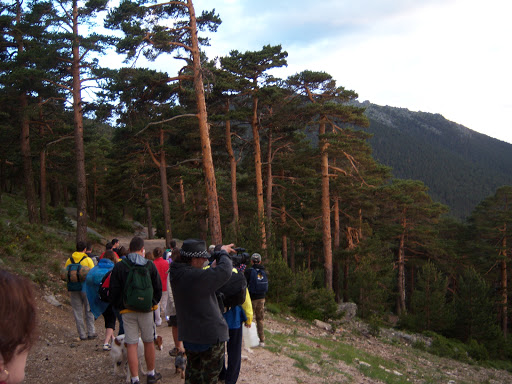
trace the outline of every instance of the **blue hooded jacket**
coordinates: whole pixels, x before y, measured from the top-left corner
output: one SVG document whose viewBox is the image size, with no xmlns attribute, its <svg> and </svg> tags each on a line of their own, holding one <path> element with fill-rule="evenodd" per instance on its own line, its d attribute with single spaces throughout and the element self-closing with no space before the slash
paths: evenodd
<svg viewBox="0 0 512 384">
<path fill-rule="evenodd" d="M 109 305 L 109 303 L 100 300 L 98 293 L 99 288 L 102 280 L 106 273 L 113 269 L 114 265 L 114 262 L 105 258 L 99 259 L 99 261 L 97 266 L 91 269 L 87 275 L 85 283 L 85 289 L 87 297 L 91 311 L 96 319 L 104 312 Z"/>
</svg>

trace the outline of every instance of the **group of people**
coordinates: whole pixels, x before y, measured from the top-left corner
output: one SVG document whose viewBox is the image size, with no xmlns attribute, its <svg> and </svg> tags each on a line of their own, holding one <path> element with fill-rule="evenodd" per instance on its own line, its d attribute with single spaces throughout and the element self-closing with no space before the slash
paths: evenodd
<svg viewBox="0 0 512 384">
<path fill-rule="evenodd" d="M 151 252 L 146 253 L 143 239 L 135 236 L 130 243 L 128 251 L 121 256 L 117 253 L 121 248 L 117 239 L 107 244 L 107 250 L 99 257 L 88 257 L 88 247 L 87 243 L 78 242 L 76 250 L 67 261 L 65 267 L 77 263 L 89 270 L 81 291 L 70 291 L 70 299 L 80 340 L 93 339 L 97 337 L 93 321 L 102 315 L 105 322 L 105 337 L 103 349 L 108 351 L 114 337 L 116 318 L 119 322 L 119 334 L 125 333 L 128 363 L 132 384 L 139 384 L 137 347 L 139 340 L 139 333 L 144 346 L 144 356 L 147 368 L 147 384 L 160 382 L 161 374 L 155 370 L 155 347 L 156 329 L 164 320 L 171 327 L 175 347 L 169 352 L 172 357 L 186 352 L 187 360 L 185 382 L 190 384 L 223 382 L 230 384 L 237 383 L 241 365 L 242 326 L 251 327 L 254 312 L 256 320 L 260 346 L 264 346 L 265 338 L 263 329 L 265 293 L 250 292 L 253 269 L 263 270 L 260 254 L 254 253 L 251 258 L 253 266 L 246 269 L 233 265 L 230 254 L 236 253 L 233 244 L 212 246 L 207 250 L 205 241 L 194 239 L 185 240 L 179 250 L 174 240 L 168 253 L 157 247 Z M 216 292 L 228 281 L 233 273 L 243 273 L 248 281 L 245 303 L 228 308 L 221 308 Z M 136 286 L 135 276 L 146 273 L 149 283 L 145 289 L 137 293 L 143 302 L 145 295 L 149 294 L 150 305 L 142 309 L 133 303 L 128 304 L 127 290 Z M 109 278 L 109 302 L 102 301 L 98 295 L 98 288 L 104 285 Z M 227 366 L 225 362 L 225 349 L 227 353 Z"/>
</svg>

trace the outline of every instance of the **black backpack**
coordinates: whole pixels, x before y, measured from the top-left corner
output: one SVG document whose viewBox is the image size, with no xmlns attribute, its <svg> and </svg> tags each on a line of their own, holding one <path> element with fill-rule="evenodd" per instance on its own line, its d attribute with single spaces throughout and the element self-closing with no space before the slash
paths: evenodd
<svg viewBox="0 0 512 384">
<path fill-rule="evenodd" d="M 101 283 L 99 288 L 98 293 L 100 300 L 106 302 L 110 303 L 111 302 L 109 285 L 110 287 L 110 279 L 112 271 L 111 269 L 110 271 L 105 274 L 101 281 Z"/>
<path fill-rule="evenodd" d="M 234 306 L 241 305 L 245 302 L 246 296 L 247 282 L 244 275 L 241 273 L 232 271 L 233 272 L 229 280 L 220 288 L 216 292 L 218 302 L 222 312 Z"/>
<path fill-rule="evenodd" d="M 259 295 L 266 294 L 268 290 L 268 278 L 266 273 L 264 269 L 260 269 L 253 266 L 250 276 L 249 290 L 250 294 Z"/>
</svg>

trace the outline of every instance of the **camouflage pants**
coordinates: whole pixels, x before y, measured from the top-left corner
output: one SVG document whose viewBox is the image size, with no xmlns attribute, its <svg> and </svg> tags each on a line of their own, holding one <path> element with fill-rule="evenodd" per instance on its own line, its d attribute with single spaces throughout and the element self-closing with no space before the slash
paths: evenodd
<svg viewBox="0 0 512 384">
<path fill-rule="evenodd" d="M 186 351 L 187 357 L 187 362 L 185 378 L 185 384 L 217 384 L 219 374 L 224 364 L 224 360 L 225 342 L 212 345 L 207 351 L 201 352 Z"/>
<path fill-rule="evenodd" d="M 252 304 L 253 308 L 254 316 L 256 320 L 257 327 L 257 331 L 260 342 L 264 342 L 265 341 L 264 330 L 264 308 L 265 298 L 261 299 L 252 300 Z"/>
</svg>

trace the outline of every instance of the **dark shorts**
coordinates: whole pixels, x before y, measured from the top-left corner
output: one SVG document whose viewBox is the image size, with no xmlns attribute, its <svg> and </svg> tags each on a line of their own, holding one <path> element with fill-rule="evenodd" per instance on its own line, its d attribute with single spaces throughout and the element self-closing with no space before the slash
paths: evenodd
<svg viewBox="0 0 512 384">
<path fill-rule="evenodd" d="M 110 328 L 115 330 L 115 325 L 116 317 L 111 305 L 110 304 L 104 312 L 103 315 L 105 323 L 105 329 Z"/>
<path fill-rule="evenodd" d="M 168 324 L 171 326 L 177 326 L 177 317 L 175 316 L 169 316 Z"/>
</svg>

